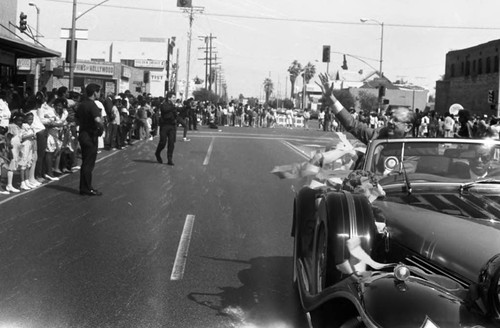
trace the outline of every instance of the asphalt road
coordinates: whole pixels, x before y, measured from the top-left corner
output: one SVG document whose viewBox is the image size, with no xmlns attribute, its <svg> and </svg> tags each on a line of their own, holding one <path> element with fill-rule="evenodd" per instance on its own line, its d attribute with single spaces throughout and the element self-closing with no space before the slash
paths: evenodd
<svg viewBox="0 0 500 328">
<path fill-rule="evenodd" d="M 307 320 L 301 312 L 291 284 L 292 266 L 292 239 L 290 235 L 293 195 L 292 186 L 299 189 L 301 181 L 281 180 L 269 173 L 274 166 L 304 161 L 307 154 L 317 146 L 333 143 L 333 135 L 318 131 L 295 129 L 261 129 L 224 127 L 221 131 L 205 129 L 190 134 L 191 142 L 177 141 L 174 156 L 175 167 L 157 163 L 153 155 L 158 139 L 138 142 L 124 151 L 100 152 L 94 175 L 94 186 L 105 194 L 101 197 L 79 196 L 78 191 L 79 173 L 70 174 L 34 190 L 0 198 L 0 327 L 154 327 L 199 328 L 223 327 L 246 328 L 256 327 L 283 328 L 307 327 Z"/>
</svg>

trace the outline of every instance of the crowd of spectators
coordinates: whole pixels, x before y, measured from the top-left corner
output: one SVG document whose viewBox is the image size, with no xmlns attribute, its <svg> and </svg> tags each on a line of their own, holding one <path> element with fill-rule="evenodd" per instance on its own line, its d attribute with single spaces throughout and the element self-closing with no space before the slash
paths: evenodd
<svg viewBox="0 0 500 328">
<path fill-rule="evenodd" d="M 484 138 L 499 139 L 500 121 L 498 117 L 485 115 L 473 115 L 468 109 L 461 109 L 454 115 L 446 112 L 443 116 L 434 111 L 429 111 L 421 112 L 418 108 L 415 110 L 416 116 L 416 121 L 414 122 L 413 137 L 434 137 L 457 138 Z M 384 113 L 377 114 L 376 112 L 357 112 L 351 109 L 351 112 L 355 118 L 365 123 L 373 128 L 385 126 L 391 116 Z"/>
<path fill-rule="evenodd" d="M 27 89 L 24 98 L 18 94 L 12 84 L 0 87 L 0 166 L 3 172 L 0 187 L 0 194 L 16 193 L 35 188 L 46 182 L 58 180 L 61 175 L 78 170 L 79 148 L 77 139 L 78 127 L 75 118 L 75 111 L 81 99 L 81 94 L 69 91 L 65 86 L 49 91 L 43 89 L 34 95 Z M 108 93 L 95 102 L 101 108 L 105 129 L 101 148 L 105 151 L 124 149 L 136 140 L 152 140 L 159 132 L 159 108 L 164 99 L 146 93 L 136 96 L 127 91 L 119 94 Z M 286 127 L 292 128 L 292 116 L 299 115 L 304 118 L 304 128 L 309 129 L 310 111 L 298 112 L 287 110 L 282 113 L 272 108 L 260 105 L 252 106 L 231 101 L 227 104 L 214 104 L 210 102 L 200 102 L 191 98 L 183 102 L 178 100 L 176 105 L 184 127 L 184 141 L 190 141 L 186 137 L 186 130 L 196 130 L 199 124 L 218 129 L 221 126 L 273 128 L 277 126 L 277 115 L 285 115 Z M 417 120 L 414 125 L 414 137 L 432 137 L 499 138 L 500 122 L 498 118 L 485 116 L 471 115 L 470 111 L 463 109 L 455 116 L 448 113 L 439 116 L 435 111 L 421 112 L 417 109 Z M 354 117 L 374 128 L 386 125 L 389 117 L 383 113 L 378 114 L 374 112 L 365 113 L 351 110 Z M 338 131 L 342 129 L 335 116 L 327 109 L 318 112 L 318 129 L 326 131 Z"/>
</svg>

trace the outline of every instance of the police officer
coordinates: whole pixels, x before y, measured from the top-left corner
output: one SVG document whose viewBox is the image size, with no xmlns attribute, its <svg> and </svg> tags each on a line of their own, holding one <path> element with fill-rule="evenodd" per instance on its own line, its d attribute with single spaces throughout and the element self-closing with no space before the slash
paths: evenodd
<svg viewBox="0 0 500 328">
<path fill-rule="evenodd" d="M 167 157 L 168 161 L 167 164 L 173 166 L 174 164 L 172 160 L 176 137 L 177 115 L 177 109 L 175 105 L 175 92 L 168 92 L 166 99 L 160 106 L 160 121 L 159 119 L 160 133 L 159 142 L 155 154 L 156 158 L 159 163 L 163 163 L 161 152 L 167 144 Z"/>
<path fill-rule="evenodd" d="M 77 109 L 75 117 L 79 125 L 79 135 L 78 139 L 80 144 L 82 155 L 82 161 L 80 173 L 80 195 L 101 196 L 101 192 L 93 188 L 92 183 L 92 174 L 96 161 L 98 149 L 98 137 L 102 135 L 104 128 L 101 116 L 101 111 L 94 101 L 99 98 L 100 92 L 100 86 L 92 83 L 85 88 L 86 98 L 80 104 Z"/>
</svg>

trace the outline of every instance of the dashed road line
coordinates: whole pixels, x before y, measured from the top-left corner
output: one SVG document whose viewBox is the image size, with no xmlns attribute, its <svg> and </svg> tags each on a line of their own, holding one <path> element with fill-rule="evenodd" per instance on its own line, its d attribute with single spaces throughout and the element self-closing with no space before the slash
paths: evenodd
<svg viewBox="0 0 500 328">
<path fill-rule="evenodd" d="M 213 144 L 215 139 L 213 136 L 212 139 L 208 149 L 207 154 L 204 160 L 203 164 L 204 166 L 208 165 L 211 155 L 213 148 Z"/>
<path fill-rule="evenodd" d="M 195 216 L 190 214 L 187 214 L 182 234 L 180 240 L 175 259 L 173 269 L 171 275 L 170 280 L 182 280 L 184 273 L 191 237 L 194 224 Z"/>
</svg>

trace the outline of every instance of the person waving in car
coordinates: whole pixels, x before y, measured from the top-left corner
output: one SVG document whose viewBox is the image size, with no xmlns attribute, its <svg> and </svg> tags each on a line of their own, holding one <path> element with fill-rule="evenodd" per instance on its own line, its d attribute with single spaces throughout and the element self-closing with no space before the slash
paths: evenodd
<svg viewBox="0 0 500 328">
<path fill-rule="evenodd" d="M 336 98 L 333 93 L 333 85 L 329 81 L 327 74 L 319 74 L 321 84 L 317 84 L 321 87 L 323 95 L 328 101 L 333 113 L 346 131 L 351 133 L 362 142 L 368 144 L 369 140 L 384 138 L 401 138 L 412 137 L 415 118 L 415 113 L 408 108 L 404 107 L 398 107 L 393 110 L 387 122 L 387 126 L 383 127 L 377 127 L 373 128 L 364 123 L 357 120 L 344 107 Z"/>
</svg>

